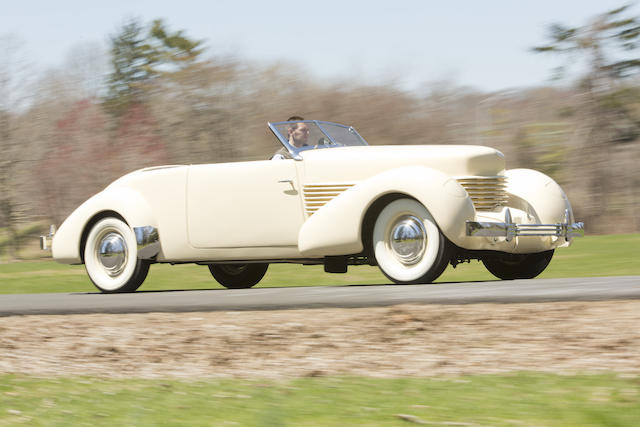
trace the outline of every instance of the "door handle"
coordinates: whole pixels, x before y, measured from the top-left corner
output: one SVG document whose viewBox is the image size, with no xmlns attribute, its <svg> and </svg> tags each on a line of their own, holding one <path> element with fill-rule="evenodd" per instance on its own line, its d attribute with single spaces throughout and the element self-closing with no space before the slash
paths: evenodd
<svg viewBox="0 0 640 427">
<path fill-rule="evenodd" d="M 293 180 L 289 179 L 285 179 L 283 180 L 279 180 L 278 183 L 286 183 L 290 184 L 293 190 L 295 190 L 295 188 Z"/>
</svg>

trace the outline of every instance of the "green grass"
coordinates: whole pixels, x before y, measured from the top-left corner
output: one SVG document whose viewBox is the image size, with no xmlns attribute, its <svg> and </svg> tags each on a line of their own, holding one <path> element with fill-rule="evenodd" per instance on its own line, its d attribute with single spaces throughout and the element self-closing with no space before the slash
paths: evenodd
<svg viewBox="0 0 640 427">
<path fill-rule="evenodd" d="M 585 375 L 563 376 L 547 374 L 521 373 L 513 375 L 473 376 L 450 378 L 369 379 L 365 378 L 305 378 L 278 382 L 259 380 L 214 380 L 193 382 L 166 380 L 120 380 L 85 378 L 39 378 L 10 375 L 0 376 L 0 425 L 96 425 L 155 425 L 330 426 L 358 425 L 383 426 L 409 425 L 408 421 L 449 425 L 524 425 L 569 426 L 600 425 L 636 426 L 640 417 L 640 379 L 636 376 L 623 378 L 612 375 Z"/>
<path fill-rule="evenodd" d="M 640 234 L 625 235 L 591 236 L 575 240 L 571 247 L 558 249 L 549 267 L 538 277 L 545 278 L 609 276 L 624 275 L 640 275 Z M 89 280 L 83 266 L 68 266 L 45 261 L 38 262 L 23 262 L 0 265 L 0 293 L 90 292 L 96 291 Z M 391 282 L 380 273 L 377 267 L 364 266 L 350 267 L 348 274 L 330 274 L 324 273 L 322 266 L 307 266 L 280 264 L 275 264 L 270 266 L 266 276 L 257 287 L 305 286 L 386 284 Z M 221 287 L 212 278 L 206 266 L 190 265 L 169 265 L 157 264 L 151 266 L 150 273 L 140 290 L 195 289 L 212 289 Z M 450 282 L 496 280 L 478 261 L 460 265 L 456 268 L 449 267 L 437 282 Z"/>
</svg>

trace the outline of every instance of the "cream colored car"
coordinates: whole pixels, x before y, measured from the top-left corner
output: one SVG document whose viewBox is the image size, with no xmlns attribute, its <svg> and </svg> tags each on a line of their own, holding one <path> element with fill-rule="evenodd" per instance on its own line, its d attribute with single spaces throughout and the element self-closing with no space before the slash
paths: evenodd
<svg viewBox="0 0 640 427">
<path fill-rule="evenodd" d="M 353 127 L 318 121 L 269 123 L 269 127 L 287 151 L 279 160 L 155 167 L 135 171 L 119 179 L 78 207 L 56 231 L 41 239 L 44 248 L 52 238 L 52 257 L 60 263 L 84 264 L 92 282 L 103 292 L 133 292 L 142 284 L 152 263 L 194 263 L 208 266 L 214 278 L 227 288 L 248 288 L 259 282 L 271 263 L 323 264 L 326 272 L 345 273 L 349 265 L 375 264 L 395 283 L 429 283 L 438 278 L 448 265 L 479 258 L 491 273 L 502 279 L 533 278 L 546 268 L 556 248 L 569 246 L 573 237 L 583 235 L 582 223 L 575 223 L 569 199 L 555 181 L 540 172 L 524 169 L 505 170 L 505 157 L 497 150 L 481 146 L 424 145 L 420 146 L 369 146 Z M 307 143 L 293 142 L 290 133 L 304 124 Z"/>
</svg>

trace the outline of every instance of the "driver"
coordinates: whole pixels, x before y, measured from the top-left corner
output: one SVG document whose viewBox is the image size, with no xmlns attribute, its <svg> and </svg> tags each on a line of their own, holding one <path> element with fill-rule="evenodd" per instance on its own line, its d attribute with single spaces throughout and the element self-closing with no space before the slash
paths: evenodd
<svg viewBox="0 0 640 427">
<path fill-rule="evenodd" d="M 288 128 L 289 144 L 297 148 L 307 146 L 307 142 L 310 132 L 309 128 L 306 123 L 301 122 L 293 124 Z M 301 117 L 297 116 L 293 116 L 286 121 L 305 120 Z"/>
<path fill-rule="evenodd" d="M 288 141 L 290 145 L 296 148 L 300 148 L 308 145 L 307 143 L 310 131 L 306 123 L 302 122 L 305 118 L 298 116 L 292 116 L 286 120 L 289 121 L 298 121 L 298 123 L 291 124 L 288 128 Z M 273 155 L 271 159 L 274 160 L 286 159 L 291 158 L 291 155 L 285 147 L 283 147 Z"/>
</svg>

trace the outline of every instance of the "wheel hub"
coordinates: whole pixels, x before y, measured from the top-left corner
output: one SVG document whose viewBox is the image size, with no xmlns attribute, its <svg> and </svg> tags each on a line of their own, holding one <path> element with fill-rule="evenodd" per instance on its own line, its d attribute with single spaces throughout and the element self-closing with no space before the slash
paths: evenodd
<svg viewBox="0 0 640 427">
<path fill-rule="evenodd" d="M 426 248 L 427 238 L 426 230 L 422 221 L 418 218 L 412 215 L 405 215 L 397 219 L 390 229 L 389 240 L 389 245 L 390 249 L 396 258 L 404 265 L 411 265 L 416 263 L 421 260 Z"/>
<path fill-rule="evenodd" d="M 112 277 L 116 276 L 122 272 L 127 262 L 127 247 L 123 237 L 119 234 L 114 232 L 110 232 L 101 239 L 98 248 L 98 259 L 104 268 L 107 274 Z"/>
</svg>

